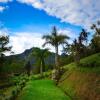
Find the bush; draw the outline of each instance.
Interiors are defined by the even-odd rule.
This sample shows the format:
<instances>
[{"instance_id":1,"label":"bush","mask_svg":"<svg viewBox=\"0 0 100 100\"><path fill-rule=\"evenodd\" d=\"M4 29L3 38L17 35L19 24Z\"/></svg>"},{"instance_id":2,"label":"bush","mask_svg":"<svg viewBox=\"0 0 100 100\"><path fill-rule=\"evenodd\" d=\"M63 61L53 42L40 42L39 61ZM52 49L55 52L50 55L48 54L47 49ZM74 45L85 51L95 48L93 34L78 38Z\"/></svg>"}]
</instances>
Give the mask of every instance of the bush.
<instances>
[{"instance_id":1,"label":"bush","mask_svg":"<svg viewBox=\"0 0 100 100\"><path fill-rule=\"evenodd\" d=\"M15 90L13 90L12 93L12 97L14 100L17 94L17 91Z\"/></svg>"}]
</instances>

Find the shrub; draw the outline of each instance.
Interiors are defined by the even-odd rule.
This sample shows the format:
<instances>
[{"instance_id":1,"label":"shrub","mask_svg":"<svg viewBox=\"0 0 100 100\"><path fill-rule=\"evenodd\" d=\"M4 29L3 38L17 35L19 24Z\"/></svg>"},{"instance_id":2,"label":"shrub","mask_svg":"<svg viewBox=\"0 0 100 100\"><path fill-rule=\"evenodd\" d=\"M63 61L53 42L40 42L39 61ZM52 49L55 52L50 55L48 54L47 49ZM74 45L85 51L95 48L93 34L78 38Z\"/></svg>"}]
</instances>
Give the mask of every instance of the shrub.
<instances>
[{"instance_id":1,"label":"shrub","mask_svg":"<svg viewBox=\"0 0 100 100\"><path fill-rule=\"evenodd\" d=\"M12 93L12 97L14 100L17 94L17 91L15 90L13 90Z\"/></svg>"}]
</instances>

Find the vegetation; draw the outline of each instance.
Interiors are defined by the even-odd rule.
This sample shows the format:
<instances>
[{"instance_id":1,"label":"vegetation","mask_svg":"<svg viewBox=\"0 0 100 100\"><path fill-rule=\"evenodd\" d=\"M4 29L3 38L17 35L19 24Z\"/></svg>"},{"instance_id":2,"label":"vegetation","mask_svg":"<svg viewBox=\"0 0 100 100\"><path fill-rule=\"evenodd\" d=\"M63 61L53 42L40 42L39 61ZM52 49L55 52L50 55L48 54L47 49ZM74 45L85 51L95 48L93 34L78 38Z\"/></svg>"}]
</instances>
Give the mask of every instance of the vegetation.
<instances>
[{"instance_id":1,"label":"vegetation","mask_svg":"<svg viewBox=\"0 0 100 100\"><path fill-rule=\"evenodd\" d=\"M27 73L28 76L30 76L31 70L31 65L29 60L25 66Z\"/></svg>"},{"instance_id":2,"label":"vegetation","mask_svg":"<svg viewBox=\"0 0 100 100\"><path fill-rule=\"evenodd\" d=\"M41 49L37 48L32 52L32 56L35 56L36 59L38 63L39 63L41 76L43 76L43 71L45 71L45 58L49 56L50 52L49 53L48 49Z\"/></svg>"},{"instance_id":3,"label":"vegetation","mask_svg":"<svg viewBox=\"0 0 100 100\"><path fill-rule=\"evenodd\" d=\"M63 67L67 70L66 71L63 75L59 82L59 87L63 89L63 91L64 91L69 95L75 100L98 100L99 97L100 99L100 90L99 86L100 82L100 53L93 55L85 58L80 61L80 65L81 63L80 67L77 67L75 63L72 63L66 66Z\"/></svg>"},{"instance_id":4,"label":"vegetation","mask_svg":"<svg viewBox=\"0 0 100 100\"><path fill-rule=\"evenodd\" d=\"M54 25L51 35L44 35L43 38L44 39L46 40L43 46L47 45L48 44L53 45L51 46L55 47L55 63L56 69L59 69L59 62L58 49L59 51L58 46L62 44L67 44L69 43L65 40L69 39L69 37L65 35L59 34L58 33L56 28Z\"/></svg>"},{"instance_id":5,"label":"vegetation","mask_svg":"<svg viewBox=\"0 0 100 100\"><path fill-rule=\"evenodd\" d=\"M9 100L13 100L12 99L14 100L21 91L23 88L24 86L25 88L26 83L29 79L27 75L21 75L19 76L14 76L10 77L7 81L7 79L4 81L0 81L0 100L7 100L5 99Z\"/></svg>"},{"instance_id":6,"label":"vegetation","mask_svg":"<svg viewBox=\"0 0 100 100\"><path fill-rule=\"evenodd\" d=\"M5 54L7 51L11 51L11 47L9 46L7 46L9 42L9 37L8 36L0 35L0 75L2 73L5 60L4 58ZM3 72L3 74L2 77L4 74Z\"/></svg>"},{"instance_id":7,"label":"vegetation","mask_svg":"<svg viewBox=\"0 0 100 100\"><path fill-rule=\"evenodd\" d=\"M68 44L67 39L68 41L69 37L60 33L57 32L57 28L54 26L50 35L45 35L41 38L45 39L45 44L44 42L43 47L48 44L49 44L55 48L55 53L51 53L48 49L32 48L28 50L27 50L21 54L16 55L8 56L5 57L5 53L12 50L10 46L8 46L9 42L9 36L0 35L0 100L15 100L17 97L17 100L30 100L34 99L41 100L41 98L44 100L72 100L70 99L79 100L98 100L99 97L100 99L100 90L99 86L100 82L100 27L99 29L100 22L96 23L98 24L93 24L91 28L93 31L94 29L94 35L91 40L90 39L88 43L88 35L91 35L84 29L83 28L79 35L76 39L74 39L72 44ZM59 55L59 45L63 45L64 47L63 54ZM38 75L35 69L35 68L39 71ZM51 79L51 78L56 80L56 84L55 81L49 79ZM53 69L52 66L56 66ZM47 72L46 67L48 70ZM3 77L6 76L6 78ZM59 87L56 86L58 85Z\"/></svg>"},{"instance_id":8,"label":"vegetation","mask_svg":"<svg viewBox=\"0 0 100 100\"><path fill-rule=\"evenodd\" d=\"M100 24L99 20L97 24L98 25L94 24L92 25L91 29L95 30L95 33L92 40L91 41L91 45L90 43L91 49L92 49L94 53L96 53L100 52L100 28L98 27Z\"/></svg>"},{"instance_id":9,"label":"vegetation","mask_svg":"<svg viewBox=\"0 0 100 100\"><path fill-rule=\"evenodd\" d=\"M43 47L48 44L52 45L55 49L55 67L52 75L52 79L56 80L57 82L59 80L60 76L60 71L59 58L59 54L58 56L59 47L58 49L59 45L63 44L61 45L65 44L69 44L68 43L66 40L70 38L66 35L58 34L56 27L54 25L51 35L45 35L44 34L43 39L45 39L45 44L44 42Z\"/></svg>"},{"instance_id":10,"label":"vegetation","mask_svg":"<svg viewBox=\"0 0 100 100\"><path fill-rule=\"evenodd\" d=\"M34 80L36 81L33 80L27 83L27 86L26 86L18 97L17 100L33 100L31 99L42 100L40 99L45 100L72 100L64 94L58 87L56 87L53 81L45 79L42 80Z\"/></svg>"}]
</instances>

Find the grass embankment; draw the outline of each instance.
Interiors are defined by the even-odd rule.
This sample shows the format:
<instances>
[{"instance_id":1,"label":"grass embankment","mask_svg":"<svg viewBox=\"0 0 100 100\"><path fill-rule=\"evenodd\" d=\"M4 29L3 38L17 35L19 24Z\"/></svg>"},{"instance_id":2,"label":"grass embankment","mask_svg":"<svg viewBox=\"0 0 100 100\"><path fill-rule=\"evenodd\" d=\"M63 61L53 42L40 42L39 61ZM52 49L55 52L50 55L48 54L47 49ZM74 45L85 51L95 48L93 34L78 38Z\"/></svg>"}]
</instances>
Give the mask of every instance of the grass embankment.
<instances>
[{"instance_id":1,"label":"grass embankment","mask_svg":"<svg viewBox=\"0 0 100 100\"><path fill-rule=\"evenodd\" d=\"M52 80L42 79L44 80L31 80L31 81L27 83L26 87L22 90L21 94L18 96L17 100L70 100L70 98L65 95L54 83Z\"/></svg>"},{"instance_id":2,"label":"grass embankment","mask_svg":"<svg viewBox=\"0 0 100 100\"><path fill-rule=\"evenodd\" d=\"M59 83L59 85L62 89L63 90L69 95L74 99L72 100L100 100L100 53L98 54L96 54L85 58L81 60L81 64L80 65L82 66L78 67L74 64L76 63L72 63L68 65L64 66L67 70L66 71L63 75Z\"/></svg>"}]
</instances>

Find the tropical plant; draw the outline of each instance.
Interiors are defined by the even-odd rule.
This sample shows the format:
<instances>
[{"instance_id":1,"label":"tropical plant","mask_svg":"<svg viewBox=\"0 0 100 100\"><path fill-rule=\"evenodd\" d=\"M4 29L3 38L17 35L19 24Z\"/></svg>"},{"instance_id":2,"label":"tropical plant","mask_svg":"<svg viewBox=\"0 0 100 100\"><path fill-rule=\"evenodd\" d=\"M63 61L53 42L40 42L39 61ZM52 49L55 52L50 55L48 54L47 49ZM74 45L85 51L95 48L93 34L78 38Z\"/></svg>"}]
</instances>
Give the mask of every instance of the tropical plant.
<instances>
[{"instance_id":1,"label":"tropical plant","mask_svg":"<svg viewBox=\"0 0 100 100\"><path fill-rule=\"evenodd\" d=\"M88 34L90 33L86 32L83 28L82 31L79 36L78 39L76 39L74 40L72 45L71 46L72 53L74 56L75 61L77 64L78 65L79 65L81 56L85 55L86 51L85 52L86 48L86 44L83 42L87 41L85 42L87 43Z\"/></svg>"},{"instance_id":2,"label":"tropical plant","mask_svg":"<svg viewBox=\"0 0 100 100\"><path fill-rule=\"evenodd\" d=\"M93 24L91 27L91 29L95 30L96 35L100 35L100 28L98 26L100 25L100 21L98 21L97 24Z\"/></svg>"},{"instance_id":3,"label":"tropical plant","mask_svg":"<svg viewBox=\"0 0 100 100\"><path fill-rule=\"evenodd\" d=\"M45 58L49 56L50 52L49 53L48 49L44 49L36 48L32 51L32 54L30 55L35 56L37 62L39 63L40 67L40 73L42 77L43 75L43 70L45 70Z\"/></svg>"},{"instance_id":4,"label":"tropical plant","mask_svg":"<svg viewBox=\"0 0 100 100\"><path fill-rule=\"evenodd\" d=\"M51 46L55 47L55 69L59 69L59 57L58 53L59 49L59 47L58 49L59 45L64 44L68 44L68 42L66 40L70 38L66 35L60 34L62 33L58 34L56 27L54 26L52 30L51 35L45 35L41 38L45 39L45 43L42 45L44 46L48 44L53 45Z\"/></svg>"},{"instance_id":5,"label":"tropical plant","mask_svg":"<svg viewBox=\"0 0 100 100\"><path fill-rule=\"evenodd\" d=\"M91 27L91 29L95 30L95 33L92 39L90 44L91 48L92 49L94 53L96 53L100 52L100 29L99 24L100 26L100 21L98 21L97 24L93 24Z\"/></svg>"}]
</instances>

